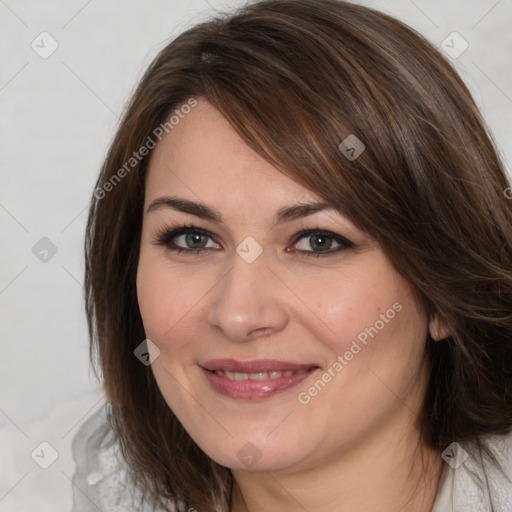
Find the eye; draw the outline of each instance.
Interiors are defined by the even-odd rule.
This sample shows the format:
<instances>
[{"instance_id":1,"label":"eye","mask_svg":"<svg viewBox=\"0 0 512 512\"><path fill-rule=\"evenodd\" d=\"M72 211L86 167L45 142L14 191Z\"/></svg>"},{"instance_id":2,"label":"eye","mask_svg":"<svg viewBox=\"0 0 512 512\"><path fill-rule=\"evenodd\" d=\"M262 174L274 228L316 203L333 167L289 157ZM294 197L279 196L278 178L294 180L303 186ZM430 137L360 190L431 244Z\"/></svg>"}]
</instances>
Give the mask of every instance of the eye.
<instances>
[{"instance_id":1,"label":"eye","mask_svg":"<svg viewBox=\"0 0 512 512\"><path fill-rule=\"evenodd\" d=\"M299 248L299 252L303 256L309 257L314 256L318 257L332 255L348 248L353 248L354 244L344 237L328 231L320 230L305 230L296 237L294 246ZM308 247L313 249L308 251Z\"/></svg>"},{"instance_id":2,"label":"eye","mask_svg":"<svg viewBox=\"0 0 512 512\"><path fill-rule=\"evenodd\" d=\"M156 238L156 244L167 247L168 250L174 251L178 254L182 252L192 252L199 253L213 248L217 249L221 247L215 243L213 245L207 246L208 238L212 239L212 233L192 225L182 225L172 229L166 228L159 233Z\"/></svg>"},{"instance_id":3,"label":"eye","mask_svg":"<svg viewBox=\"0 0 512 512\"><path fill-rule=\"evenodd\" d=\"M165 228L156 235L156 245L164 246L169 250L177 253L194 254L198 255L207 253L212 249L221 249L220 245L213 241L213 236L210 232L192 225L182 225L172 228ZM354 244L344 237L328 231L316 229L303 231L294 237L293 249L286 251L296 253L301 256L309 257L313 256L318 257L330 256L338 253L345 249L354 248ZM208 246L208 239L212 241Z\"/></svg>"}]
</instances>

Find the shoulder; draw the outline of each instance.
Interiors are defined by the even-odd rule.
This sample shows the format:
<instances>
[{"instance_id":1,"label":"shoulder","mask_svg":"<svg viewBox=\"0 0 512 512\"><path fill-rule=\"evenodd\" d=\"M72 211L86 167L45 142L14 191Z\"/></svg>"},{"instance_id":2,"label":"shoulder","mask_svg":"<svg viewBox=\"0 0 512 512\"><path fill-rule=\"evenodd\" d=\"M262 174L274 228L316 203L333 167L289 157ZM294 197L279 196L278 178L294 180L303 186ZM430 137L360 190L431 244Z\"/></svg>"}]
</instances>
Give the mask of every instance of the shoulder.
<instances>
[{"instance_id":1,"label":"shoulder","mask_svg":"<svg viewBox=\"0 0 512 512\"><path fill-rule=\"evenodd\" d=\"M73 512L87 512L99 509L111 512L127 512L138 509L142 512L160 512L147 503L141 503L142 494L133 481L129 468L123 459L117 442L107 416L110 404L106 403L84 423L73 439L72 444L72 452L75 463L75 472L73 478ZM180 509L169 503L171 511Z\"/></svg>"},{"instance_id":2,"label":"shoulder","mask_svg":"<svg viewBox=\"0 0 512 512\"><path fill-rule=\"evenodd\" d=\"M481 457L483 469L489 491L490 500L495 511L512 511L512 428L507 434L484 437L482 440L492 452L495 456L501 468L496 467L494 463L483 456Z\"/></svg>"},{"instance_id":3,"label":"shoulder","mask_svg":"<svg viewBox=\"0 0 512 512\"><path fill-rule=\"evenodd\" d=\"M508 469L512 471L512 429L506 434L490 436L483 438L483 441L492 449L495 454Z\"/></svg>"},{"instance_id":4,"label":"shoulder","mask_svg":"<svg viewBox=\"0 0 512 512\"><path fill-rule=\"evenodd\" d=\"M432 512L460 512L468 510L475 512L510 512L512 508L512 429L507 434L484 436L480 437L481 445L485 445L498 461L498 467L475 442L453 443L443 452L444 465L436 501Z\"/></svg>"}]
</instances>

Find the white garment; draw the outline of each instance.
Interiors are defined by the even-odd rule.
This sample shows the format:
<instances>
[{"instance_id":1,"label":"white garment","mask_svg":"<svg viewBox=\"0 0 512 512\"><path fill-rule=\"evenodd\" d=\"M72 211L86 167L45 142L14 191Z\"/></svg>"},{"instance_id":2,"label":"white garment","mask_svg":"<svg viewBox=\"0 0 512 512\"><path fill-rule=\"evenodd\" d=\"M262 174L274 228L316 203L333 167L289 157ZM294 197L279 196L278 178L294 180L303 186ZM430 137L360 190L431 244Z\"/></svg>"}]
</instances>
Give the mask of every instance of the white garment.
<instances>
[{"instance_id":1,"label":"white garment","mask_svg":"<svg viewBox=\"0 0 512 512\"><path fill-rule=\"evenodd\" d=\"M56 407L45 417L26 425L17 420L14 415L10 416L11 423L0 429L0 512L70 512L72 508L72 479L76 468L71 449L72 440L86 420L95 414L105 404L105 398L101 388L78 399L68 401ZM41 462L53 462L46 470L41 467ZM47 443L52 447L47 449L40 443ZM56 451L57 459L53 461Z\"/></svg>"},{"instance_id":2,"label":"white garment","mask_svg":"<svg viewBox=\"0 0 512 512\"><path fill-rule=\"evenodd\" d=\"M113 438L112 431L106 417L106 407L102 391L98 391L79 400L70 402L59 407L46 418L24 429L28 439L13 425L0 429L0 512L135 512L161 512L147 505L139 509L137 505L140 492L129 483L127 471L115 443L109 444ZM439 490L432 512L512 512L512 430L508 435L492 436L484 439L501 462L510 481L504 478L493 465L482 458L474 446L466 445L455 447L456 456L444 464ZM39 460L38 455L52 456L51 450L40 444L45 441L58 452L58 459L47 469L42 469L35 461ZM467 452L476 455L476 460L471 457L464 458ZM176 510L187 510L180 503Z\"/></svg>"},{"instance_id":3,"label":"white garment","mask_svg":"<svg viewBox=\"0 0 512 512\"><path fill-rule=\"evenodd\" d=\"M73 478L73 507L72 512L92 512L98 509L110 512L160 512L164 509L157 509L146 503L139 507L141 494L139 490L128 478L129 474L120 454L118 444L115 440L106 416L107 406L104 406L84 424L73 440L72 445L73 456L76 463L76 471ZM186 509L179 507L180 512Z\"/></svg>"},{"instance_id":4,"label":"white garment","mask_svg":"<svg viewBox=\"0 0 512 512\"><path fill-rule=\"evenodd\" d=\"M512 429L508 435L488 436L482 438L485 444L490 448L501 464L505 475L501 473L495 465L482 456L478 448L474 443L455 446L456 460L444 464L437 497L431 512L512 512Z\"/></svg>"}]
</instances>

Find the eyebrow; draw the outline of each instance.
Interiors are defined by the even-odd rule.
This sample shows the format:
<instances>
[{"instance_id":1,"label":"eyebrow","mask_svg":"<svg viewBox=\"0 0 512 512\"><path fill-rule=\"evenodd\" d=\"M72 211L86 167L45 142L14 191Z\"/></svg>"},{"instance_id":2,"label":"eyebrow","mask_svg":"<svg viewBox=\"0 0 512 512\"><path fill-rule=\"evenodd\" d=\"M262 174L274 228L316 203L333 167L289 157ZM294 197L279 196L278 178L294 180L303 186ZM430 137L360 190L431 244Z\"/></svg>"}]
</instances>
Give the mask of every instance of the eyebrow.
<instances>
[{"instance_id":1,"label":"eyebrow","mask_svg":"<svg viewBox=\"0 0 512 512\"><path fill-rule=\"evenodd\" d=\"M183 198L175 197L159 197L151 202L146 211L146 214L159 209L165 208L189 214L217 223L223 223L222 216L219 211L203 203L195 202ZM273 220L273 227L286 222L311 215L321 211L328 210L341 211L333 203L325 202L315 202L313 203L299 203L284 207L277 211Z\"/></svg>"}]
</instances>

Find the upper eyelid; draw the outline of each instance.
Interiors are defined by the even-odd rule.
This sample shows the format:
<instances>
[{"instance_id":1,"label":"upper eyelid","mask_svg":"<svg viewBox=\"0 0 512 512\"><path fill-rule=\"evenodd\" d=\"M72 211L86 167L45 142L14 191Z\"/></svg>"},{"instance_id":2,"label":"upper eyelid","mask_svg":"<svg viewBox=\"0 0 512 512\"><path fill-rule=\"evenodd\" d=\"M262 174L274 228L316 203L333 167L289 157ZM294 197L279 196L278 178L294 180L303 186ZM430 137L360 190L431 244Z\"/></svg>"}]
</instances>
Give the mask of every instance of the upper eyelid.
<instances>
[{"instance_id":1,"label":"upper eyelid","mask_svg":"<svg viewBox=\"0 0 512 512\"><path fill-rule=\"evenodd\" d=\"M295 244L304 238L308 237L320 232L324 233L338 243L342 245L355 247L355 244L348 238L340 234L325 228L317 227L308 228L302 227L292 236L292 243ZM165 228L161 231L161 235L157 235L157 239L176 231L176 233L169 239L171 240L184 235L190 232L197 232L203 236L207 236L216 244L220 245L216 238L216 235L207 229L192 225L187 225L185 226L178 226L174 228ZM196 250L189 248L182 248L182 249L191 251ZM303 252L315 252L313 251L302 251Z\"/></svg>"}]
</instances>

